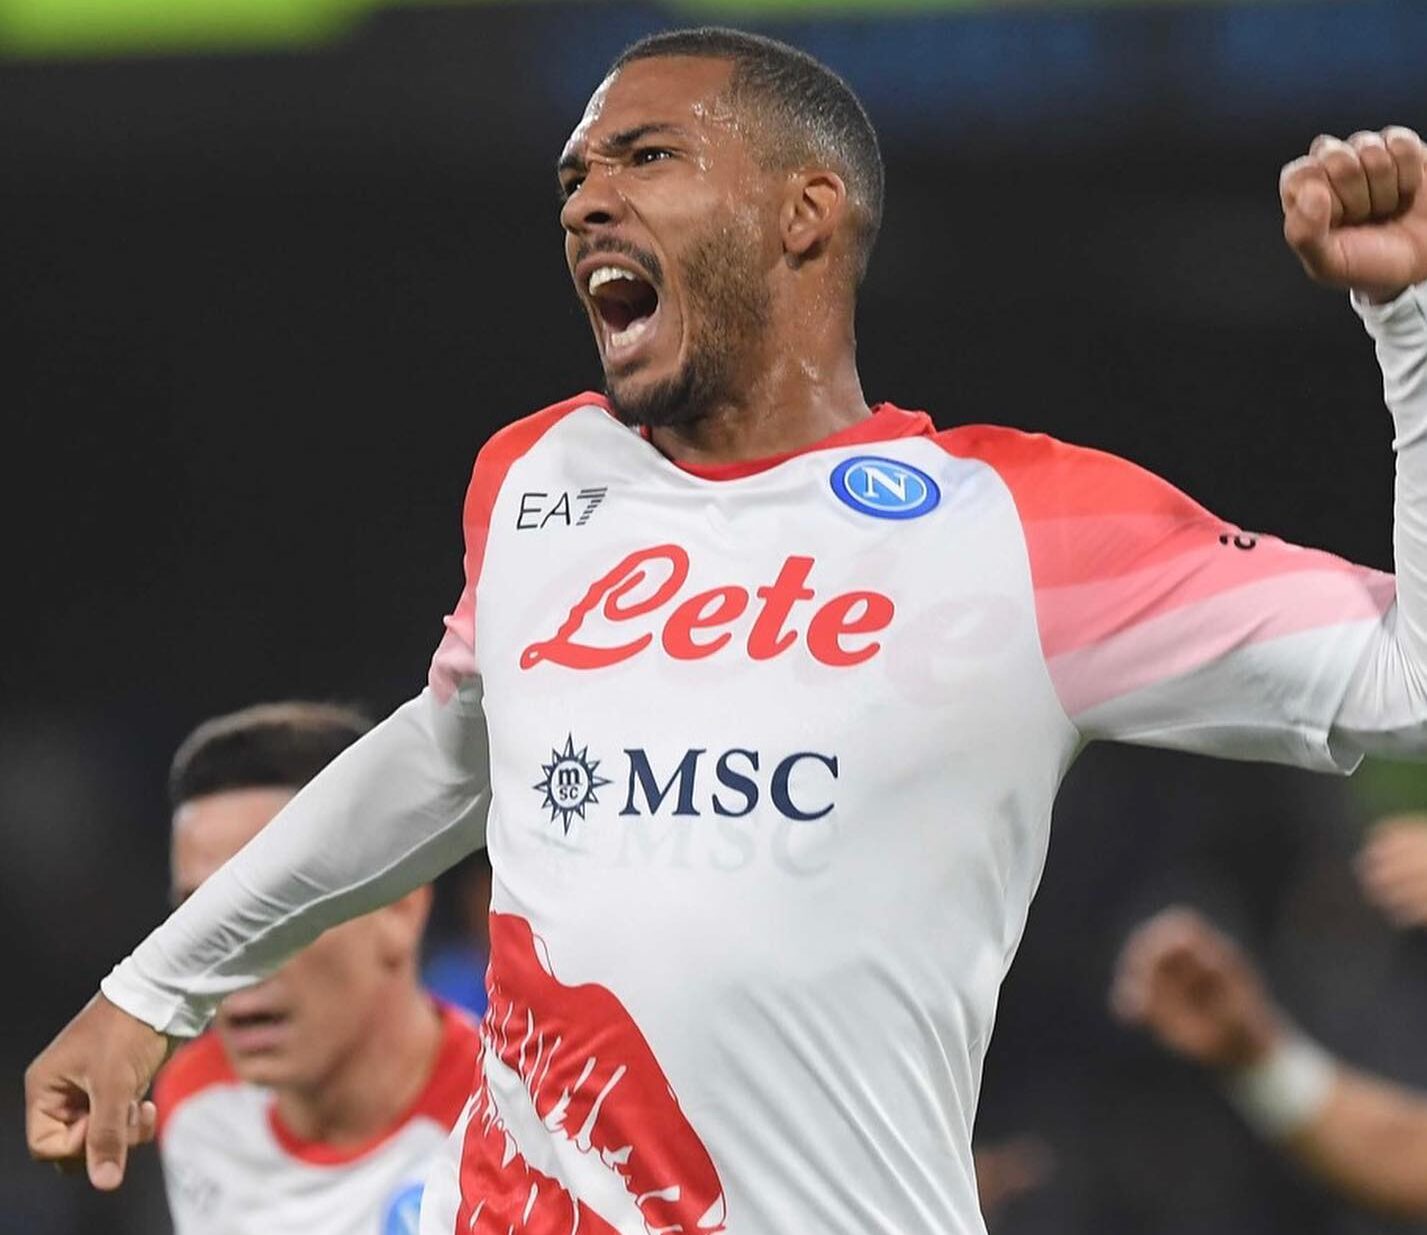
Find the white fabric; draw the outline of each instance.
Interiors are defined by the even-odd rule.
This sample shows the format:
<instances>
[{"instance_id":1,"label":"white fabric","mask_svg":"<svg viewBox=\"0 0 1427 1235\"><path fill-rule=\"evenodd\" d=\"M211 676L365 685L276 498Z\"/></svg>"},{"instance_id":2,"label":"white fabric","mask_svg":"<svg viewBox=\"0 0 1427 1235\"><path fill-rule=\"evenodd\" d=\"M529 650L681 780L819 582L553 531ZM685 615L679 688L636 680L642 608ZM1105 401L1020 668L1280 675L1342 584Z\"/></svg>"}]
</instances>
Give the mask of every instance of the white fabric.
<instances>
[{"instance_id":1,"label":"white fabric","mask_svg":"<svg viewBox=\"0 0 1427 1235\"><path fill-rule=\"evenodd\" d=\"M1394 416L1396 464L1393 541L1399 603L1389 611L1380 634L1368 642L1346 691L1333 725L1333 743L1352 763L1360 753L1420 754L1427 743L1427 584L1427 285L1418 285L1388 305L1376 306L1354 299L1354 305L1375 341L1386 401Z\"/></svg>"},{"instance_id":2,"label":"white fabric","mask_svg":"<svg viewBox=\"0 0 1427 1235\"><path fill-rule=\"evenodd\" d=\"M212 1086L185 1100L171 1116L160 1145L165 1184L176 1235L417 1235L421 1188L449 1132L440 1122L423 1115L412 1118L376 1147L352 1160L335 1163L308 1161L286 1149L274 1135L270 1122L271 1094L258 1087L232 1080Z\"/></svg>"},{"instance_id":3,"label":"white fabric","mask_svg":"<svg viewBox=\"0 0 1427 1235\"><path fill-rule=\"evenodd\" d=\"M489 726L493 958L483 1077L422 1216L426 1235L448 1235L461 1208L462 1235L727 1231L729 1235L981 1233L969 1144L998 987L1016 949L1045 856L1051 805L1060 779L1087 737L1108 736L1326 767L1349 766L1363 749L1423 747L1427 624L1427 398L1421 288L1386 309L1362 311L1378 343L1398 432L1398 607L1363 616L1364 585L1343 590L1353 616L1271 639L1257 626L1190 672L1168 671L1111 700L1068 711L1060 691L1095 687L1082 668L1059 674L1043 654L1031 544L1009 469L920 434L819 449L744 478L711 482L678 470L594 405L566 414L511 464L495 494L476 592L474 648ZM426 694L346 755L104 982L108 997L166 1032L193 1033L224 993L260 976L321 929L420 883L483 840L487 731L471 701L475 679L447 706ZM942 496L934 512L905 520L874 517L831 495L830 469L867 455L935 479ZM760 637L794 636L777 654L755 659L759 609L778 575L791 569L809 592ZM600 669L569 668L549 654L559 641L629 654ZM558 498L600 488L606 495L586 520L539 520ZM1138 627L1114 638L1115 671L1146 633ZM669 650L690 633L715 650L691 660ZM830 664L811 653L819 637L825 650L867 655L855 664ZM896 606L889 625L857 624L887 600ZM677 550L687 554L687 580L668 594ZM620 573L620 563L662 545L674 549ZM1212 634L1215 606L1189 616Z\"/></svg>"},{"instance_id":4,"label":"white fabric","mask_svg":"<svg viewBox=\"0 0 1427 1235\"><path fill-rule=\"evenodd\" d=\"M1336 1081L1337 1067L1333 1058L1319 1045L1306 1037L1295 1036L1283 1043L1258 1064L1239 1070L1226 1078L1225 1094L1244 1119L1261 1136L1273 1142L1288 1138L1314 1120L1328 1100Z\"/></svg>"}]
</instances>

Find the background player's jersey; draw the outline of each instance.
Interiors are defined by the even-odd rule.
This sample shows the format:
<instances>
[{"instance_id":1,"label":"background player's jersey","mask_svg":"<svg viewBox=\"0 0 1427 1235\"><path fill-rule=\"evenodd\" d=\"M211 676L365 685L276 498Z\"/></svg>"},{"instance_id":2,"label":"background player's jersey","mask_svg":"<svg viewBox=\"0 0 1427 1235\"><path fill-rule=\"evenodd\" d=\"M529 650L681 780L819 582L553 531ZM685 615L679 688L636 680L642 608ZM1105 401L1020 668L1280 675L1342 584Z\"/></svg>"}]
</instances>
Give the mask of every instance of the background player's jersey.
<instances>
[{"instance_id":1,"label":"background player's jersey","mask_svg":"<svg viewBox=\"0 0 1427 1235\"><path fill-rule=\"evenodd\" d=\"M302 1140L282 1125L270 1092L237 1079L215 1034L207 1034L175 1053L155 1084L155 1099L160 1110L159 1143L170 1208L177 1235L416 1235L424 1180L468 1094L478 1043L476 1027L456 1010L442 1008L442 1040L431 1077L410 1109L390 1128L364 1145L339 1148Z\"/></svg>"},{"instance_id":2,"label":"background player's jersey","mask_svg":"<svg viewBox=\"0 0 1427 1235\"><path fill-rule=\"evenodd\" d=\"M1052 798L1077 750L1100 737L1331 768L1350 768L1360 749L1423 748L1427 705L1427 320L1420 288L1370 317L1398 426L1397 599L1391 578L1217 520L1168 484L1117 458L1007 429L972 427L937 434L927 416L883 405L867 420L794 456L702 472L676 466L589 395L506 428L480 452L466 506L467 584L433 663L429 689L342 756L107 980L109 996L158 1028L191 1032L225 992L252 980L329 922L390 898L485 841L493 866L490 985L481 1076L422 1207L426 1235L804 1235L963 1235L981 1230L969 1145L999 984L1016 949L1046 852Z\"/></svg>"}]
</instances>

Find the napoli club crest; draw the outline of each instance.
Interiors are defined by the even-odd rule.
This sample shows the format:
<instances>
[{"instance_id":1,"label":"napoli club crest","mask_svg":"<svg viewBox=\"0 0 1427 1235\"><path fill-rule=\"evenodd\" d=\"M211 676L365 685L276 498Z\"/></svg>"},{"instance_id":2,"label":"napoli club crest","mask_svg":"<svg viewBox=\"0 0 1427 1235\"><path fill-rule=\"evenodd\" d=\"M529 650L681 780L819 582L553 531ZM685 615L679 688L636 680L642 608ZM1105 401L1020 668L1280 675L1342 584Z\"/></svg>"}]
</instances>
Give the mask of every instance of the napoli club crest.
<instances>
[{"instance_id":1,"label":"napoli club crest","mask_svg":"<svg viewBox=\"0 0 1427 1235\"><path fill-rule=\"evenodd\" d=\"M584 819L587 806L598 802L596 790L612 782L596 773L601 761L589 758L587 747L575 750L572 737L568 735L563 750L552 749L550 763L541 765L544 779L532 787L543 795L542 807L549 809L551 822L559 820L566 835L569 831L573 817Z\"/></svg>"},{"instance_id":2,"label":"napoli club crest","mask_svg":"<svg viewBox=\"0 0 1427 1235\"><path fill-rule=\"evenodd\" d=\"M420 1210L424 1184L417 1182L404 1186L391 1197L383 1217L382 1235L418 1235L420 1224Z\"/></svg>"},{"instance_id":3,"label":"napoli club crest","mask_svg":"<svg viewBox=\"0 0 1427 1235\"><path fill-rule=\"evenodd\" d=\"M880 456L855 456L840 463L831 473L830 484L834 495L845 505L857 512L880 519L905 520L917 518L935 509L941 501L940 487L928 473L907 463Z\"/></svg>"}]
</instances>

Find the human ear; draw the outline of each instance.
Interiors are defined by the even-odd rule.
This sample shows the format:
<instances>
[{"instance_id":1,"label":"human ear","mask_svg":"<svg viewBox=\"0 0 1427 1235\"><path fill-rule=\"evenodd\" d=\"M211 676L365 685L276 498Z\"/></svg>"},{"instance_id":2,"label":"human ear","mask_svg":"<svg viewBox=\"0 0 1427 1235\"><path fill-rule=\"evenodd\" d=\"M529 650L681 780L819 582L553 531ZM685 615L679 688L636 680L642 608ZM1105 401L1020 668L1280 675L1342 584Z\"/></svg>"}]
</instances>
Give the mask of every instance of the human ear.
<instances>
[{"instance_id":1,"label":"human ear","mask_svg":"<svg viewBox=\"0 0 1427 1235\"><path fill-rule=\"evenodd\" d=\"M823 251L835 232L847 207L847 190L844 180L835 172L823 169L798 172L790 179L780 219L784 251L791 263L799 264Z\"/></svg>"},{"instance_id":2,"label":"human ear","mask_svg":"<svg viewBox=\"0 0 1427 1235\"><path fill-rule=\"evenodd\" d=\"M374 913L379 929L379 948L384 960L396 967L407 962L419 952L421 938L431 909L432 893L429 885L423 885Z\"/></svg>"}]
</instances>

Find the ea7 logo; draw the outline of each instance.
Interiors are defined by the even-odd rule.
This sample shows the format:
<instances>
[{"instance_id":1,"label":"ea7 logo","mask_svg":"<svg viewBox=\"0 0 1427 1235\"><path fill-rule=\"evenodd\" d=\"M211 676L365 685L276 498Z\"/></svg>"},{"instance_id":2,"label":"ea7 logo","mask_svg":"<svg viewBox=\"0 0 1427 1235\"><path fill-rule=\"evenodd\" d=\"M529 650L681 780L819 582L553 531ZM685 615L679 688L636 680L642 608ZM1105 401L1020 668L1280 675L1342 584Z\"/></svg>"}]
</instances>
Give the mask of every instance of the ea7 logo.
<instances>
[{"instance_id":1,"label":"ea7 logo","mask_svg":"<svg viewBox=\"0 0 1427 1235\"><path fill-rule=\"evenodd\" d=\"M543 528L552 521L559 525L583 527L608 494L607 486L577 490L573 493L566 491L530 491L522 494L516 521L516 530L535 530Z\"/></svg>"}]
</instances>

